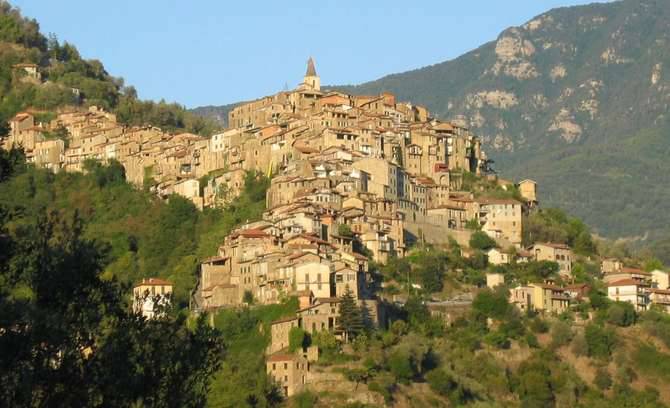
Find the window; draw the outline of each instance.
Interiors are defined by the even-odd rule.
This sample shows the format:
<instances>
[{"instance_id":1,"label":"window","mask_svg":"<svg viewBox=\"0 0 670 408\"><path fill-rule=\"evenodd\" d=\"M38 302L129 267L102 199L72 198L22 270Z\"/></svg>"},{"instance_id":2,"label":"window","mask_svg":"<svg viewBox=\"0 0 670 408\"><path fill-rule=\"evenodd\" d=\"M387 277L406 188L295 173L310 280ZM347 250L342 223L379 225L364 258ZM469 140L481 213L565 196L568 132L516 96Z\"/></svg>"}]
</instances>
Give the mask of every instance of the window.
<instances>
[{"instance_id":1,"label":"window","mask_svg":"<svg viewBox=\"0 0 670 408\"><path fill-rule=\"evenodd\" d=\"M288 369L288 364L286 363L284 363L284 369Z\"/></svg>"}]
</instances>

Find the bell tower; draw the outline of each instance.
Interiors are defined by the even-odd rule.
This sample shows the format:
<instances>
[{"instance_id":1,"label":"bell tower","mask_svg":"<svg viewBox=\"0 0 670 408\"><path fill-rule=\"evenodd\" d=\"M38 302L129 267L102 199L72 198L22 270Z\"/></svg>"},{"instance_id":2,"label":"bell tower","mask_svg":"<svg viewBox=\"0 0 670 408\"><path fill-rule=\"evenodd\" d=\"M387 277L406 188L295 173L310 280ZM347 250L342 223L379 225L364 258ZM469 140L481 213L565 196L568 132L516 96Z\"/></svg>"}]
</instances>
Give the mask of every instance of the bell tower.
<instances>
[{"instance_id":1,"label":"bell tower","mask_svg":"<svg viewBox=\"0 0 670 408\"><path fill-rule=\"evenodd\" d=\"M316 72L315 67L314 61L312 57L310 57L307 63L307 68L305 76L303 82L305 86L311 89L319 91L320 89L320 79Z\"/></svg>"}]
</instances>

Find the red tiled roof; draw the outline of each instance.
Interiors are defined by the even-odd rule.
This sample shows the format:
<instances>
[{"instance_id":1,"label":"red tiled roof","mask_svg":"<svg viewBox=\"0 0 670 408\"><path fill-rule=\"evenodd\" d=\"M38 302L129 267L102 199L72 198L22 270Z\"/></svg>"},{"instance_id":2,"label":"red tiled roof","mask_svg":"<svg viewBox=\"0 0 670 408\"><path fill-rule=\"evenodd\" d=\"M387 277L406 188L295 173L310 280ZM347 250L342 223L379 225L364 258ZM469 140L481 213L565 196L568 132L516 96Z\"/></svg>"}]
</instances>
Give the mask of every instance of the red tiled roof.
<instances>
[{"instance_id":1,"label":"red tiled roof","mask_svg":"<svg viewBox=\"0 0 670 408\"><path fill-rule=\"evenodd\" d=\"M293 317L288 317L279 319L271 322L272 325L277 324L289 322L294 320L298 320L296 316L291 316Z\"/></svg>"},{"instance_id":2,"label":"red tiled roof","mask_svg":"<svg viewBox=\"0 0 670 408\"><path fill-rule=\"evenodd\" d=\"M209 263L221 261L228 259L230 258L228 257L217 256L213 256L203 260L202 263Z\"/></svg>"},{"instance_id":3,"label":"red tiled roof","mask_svg":"<svg viewBox=\"0 0 670 408\"><path fill-rule=\"evenodd\" d=\"M522 203L514 199L502 199L494 198L480 197L482 198L477 198L475 201L481 204L506 204L519 205Z\"/></svg>"},{"instance_id":4,"label":"red tiled roof","mask_svg":"<svg viewBox=\"0 0 670 408\"><path fill-rule=\"evenodd\" d=\"M651 273L647 272L637 268L623 267L622 269L621 267L621 272L626 273L636 274L647 275L651 275Z\"/></svg>"},{"instance_id":5,"label":"red tiled roof","mask_svg":"<svg viewBox=\"0 0 670 408\"><path fill-rule=\"evenodd\" d=\"M289 361L293 361L297 356L293 354L278 353L270 356L267 360L269 362Z\"/></svg>"},{"instance_id":6,"label":"red tiled roof","mask_svg":"<svg viewBox=\"0 0 670 408\"><path fill-rule=\"evenodd\" d=\"M247 238L264 238L269 236L268 234L261 230L257 229L243 229L238 232L238 235Z\"/></svg>"},{"instance_id":7,"label":"red tiled roof","mask_svg":"<svg viewBox=\"0 0 670 408\"><path fill-rule=\"evenodd\" d=\"M631 285L640 286L645 286L644 284L637 280L628 278L630 279L624 279L609 283L607 286L609 287L624 286L633 286Z\"/></svg>"},{"instance_id":8,"label":"red tiled roof","mask_svg":"<svg viewBox=\"0 0 670 408\"><path fill-rule=\"evenodd\" d=\"M557 249L565 249L569 250L571 248L567 245L562 243L539 242L537 242L532 245L532 246L539 245L546 246Z\"/></svg>"}]
</instances>

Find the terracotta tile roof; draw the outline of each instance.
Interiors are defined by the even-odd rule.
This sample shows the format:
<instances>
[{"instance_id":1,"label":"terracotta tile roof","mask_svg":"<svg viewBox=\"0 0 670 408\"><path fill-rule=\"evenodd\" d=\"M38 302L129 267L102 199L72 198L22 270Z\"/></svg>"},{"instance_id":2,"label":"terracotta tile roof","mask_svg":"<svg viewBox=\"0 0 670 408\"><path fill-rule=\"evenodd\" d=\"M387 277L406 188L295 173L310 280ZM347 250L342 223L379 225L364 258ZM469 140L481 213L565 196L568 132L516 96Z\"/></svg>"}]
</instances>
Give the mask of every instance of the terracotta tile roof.
<instances>
[{"instance_id":1,"label":"terracotta tile roof","mask_svg":"<svg viewBox=\"0 0 670 408\"><path fill-rule=\"evenodd\" d=\"M201 263L210 263L222 261L230 258L228 257L217 256L213 256L203 260Z\"/></svg>"},{"instance_id":2,"label":"terracotta tile roof","mask_svg":"<svg viewBox=\"0 0 670 408\"><path fill-rule=\"evenodd\" d=\"M275 362L288 361L292 361L297 358L297 356L293 354L288 354L279 352L279 353L274 354L267 358L267 362Z\"/></svg>"},{"instance_id":3,"label":"terracotta tile roof","mask_svg":"<svg viewBox=\"0 0 670 408\"><path fill-rule=\"evenodd\" d=\"M633 286L631 285L640 286L646 286L645 284L637 280L628 278L630 279L624 279L609 283L607 286L609 287L624 286Z\"/></svg>"},{"instance_id":4,"label":"terracotta tile roof","mask_svg":"<svg viewBox=\"0 0 670 408\"><path fill-rule=\"evenodd\" d=\"M504 204L521 205L521 202L518 201L514 199L504 199L492 198L482 197L474 200L475 201L481 204L486 204L484 205L491 204Z\"/></svg>"},{"instance_id":5,"label":"terracotta tile roof","mask_svg":"<svg viewBox=\"0 0 670 408\"><path fill-rule=\"evenodd\" d=\"M271 322L272 325L277 324L284 323L296 320L298 319L297 316L290 316L292 317L287 317L276 320Z\"/></svg>"},{"instance_id":6,"label":"terracotta tile roof","mask_svg":"<svg viewBox=\"0 0 670 408\"><path fill-rule=\"evenodd\" d=\"M650 273L637 268L624 267L620 269L622 273L638 274L642 275L649 276L652 274Z\"/></svg>"},{"instance_id":7,"label":"terracotta tile roof","mask_svg":"<svg viewBox=\"0 0 670 408\"><path fill-rule=\"evenodd\" d=\"M533 244L531 247L533 246L540 245L550 247L556 249L564 249L568 250L571 248L567 245L562 243L560 243L539 242Z\"/></svg>"},{"instance_id":8,"label":"terracotta tile roof","mask_svg":"<svg viewBox=\"0 0 670 408\"><path fill-rule=\"evenodd\" d=\"M269 237L269 235L265 232L259 229L245 229L237 231L239 232L236 234L245 238L262 238Z\"/></svg>"}]
</instances>

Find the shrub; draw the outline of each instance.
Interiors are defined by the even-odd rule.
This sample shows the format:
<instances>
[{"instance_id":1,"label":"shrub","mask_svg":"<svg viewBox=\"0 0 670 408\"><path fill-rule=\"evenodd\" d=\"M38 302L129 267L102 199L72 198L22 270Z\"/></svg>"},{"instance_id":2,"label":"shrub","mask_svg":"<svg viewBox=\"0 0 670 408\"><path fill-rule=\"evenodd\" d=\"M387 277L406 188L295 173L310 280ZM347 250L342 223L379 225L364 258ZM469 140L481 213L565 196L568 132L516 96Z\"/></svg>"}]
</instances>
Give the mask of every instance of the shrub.
<instances>
[{"instance_id":1,"label":"shrub","mask_svg":"<svg viewBox=\"0 0 670 408\"><path fill-rule=\"evenodd\" d=\"M551 347L556 348L564 346L568 344L571 340L573 336L573 333L570 325L562 321L558 320L552 324L551 331Z\"/></svg>"},{"instance_id":2,"label":"shrub","mask_svg":"<svg viewBox=\"0 0 670 408\"><path fill-rule=\"evenodd\" d=\"M530 333L527 333L525 337L526 344L531 348L540 348L540 345L537 338L534 334Z\"/></svg>"},{"instance_id":3,"label":"shrub","mask_svg":"<svg viewBox=\"0 0 670 408\"><path fill-rule=\"evenodd\" d=\"M243 294L243 302L249 305L251 305L254 303L254 299L253 294L250 290L245 290Z\"/></svg>"},{"instance_id":4,"label":"shrub","mask_svg":"<svg viewBox=\"0 0 670 408\"><path fill-rule=\"evenodd\" d=\"M426 376L426 379L430 385L431 389L437 393L444 396L448 396L456 389L458 385L448 373L441 369L431 370Z\"/></svg>"},{"instance_id":5,"label":"shrub","mask_svg":"<svg viewBox=\"0 0 670 408\"><path fill-rule=\"evenodd\" d=\"M347 224L339 224L338 229L338 235L346 237L352 237L353 233L351 227Z\"/></svg>"},{"instance_id":6,"label":"shrub","mask_svg":"<svg viewBox=\"0 0 670 408\"><path fill-rule=\"evenodd\" d=\"M665 381L670 381L670 355L661 352L652 345L648 344L641 344L634 354L634 360L637 368L646 373L656 376Z\"/></svg>"},{"instance_id":7,"label":"shrub","mask_svg":"<svg viewBox=\"0 0 670 408\"><path fill-rule=\"evenodd\" d=\"M609 358L616 345L616 340L615 333L610 329L605 328L596 324L592 323L586 326L584 336L587 344L588 354L591 357L605 359Z\"/></svg>"},{"instance_id":8,"label":"shrub","mask_svg":"<svg viewBox=\"0 0 670 408\"><path fill-rule=\"evenodd\" d=\"M547 333L549 330L549 326L545 320L540 317L536 317L531 320L530 325L530 329L535 333Z\"/></svg>"},{"instance_id":9,"label":"shrub","mask_svg":"<svg viewBox=\"0 0 670 408\"><path fill-rule=\"evenodd\" d=\"M602 367L597 369L594 380L594 384L601 390L605 390L609 389L612 385L612 379L608 371Z\"/></svg>"},{"instance_id":10,"label":"shrub","mask_svg":"<svg viewBox=\"0 0 670 408\"><path fill-rule=\"evenodd\" d=\"M393 334L397 336L402 336L408 333L408 327L407 323L401 320L395 320L391 325L390 330Z\"/></svg>"},{"instance_id":11,"label":"shrub","mask_svg":"<svg viewBox=\"0 0 670 408\"><path fill-rule=\"evenodd\" d=\"M469 245L472 249L487 250L492 248L496 246L495 240L490 237L485 233L481 231L475 231L472 235L469 241Z\"/></svg>"},{"instance_id":12,"label":"shrub","mask_svg":"<svg viewBox=\"0 0 670 408\"><path fill-rule=\"evenodd\" d=\"M607 310L607 321L612 324L623 327L627 327L635 323L637 317L633 305L627 302L613 302Z\"/></svg>"},{"instance_id":13,"label":"shrub","mask_svg":"<svg viewBox=\"0 0 670 408\"><path fill-rule=\"evenodd\" d=\"M297 408L310 408L314 407L318 399L317 395L307 390L295 395L294 400L294 406Z\"/></svg>"},{"instance_id":14,"label":"shrub","mask_svg":"<svg viewBox=\"0 0 670 408\"><path fill-rule=\"evenodd\" d=\"M294 352L308 346L308 338L305 331L299 327L293 327L289 332L289 351Z\"/></svg>"},{"instance_id":15,"label":"shrub","mask_svg":"<svg viewBox=\"0 0 670 408\"><path fill-rule=\"evenodd\" d=\"M584 356L588 355L588 345L583 334L578 334L573 340L571 349L573 353L577 356Z\"/></svg>"},{"instance_id":16,"label":"shrub","mask_svg":"<svg viewBox=\"0 0 670 408\"><path fill-rule=\"evenodd\" d=\"M643 326L648 333L656 337L664 343L668 347L670 347L670 317L664 311L660 311L653 308L651 310L646 312L642 317L642 322Z\"/></svg>"},{"instance_id":17,"label":"shrub","mask_svg":"<svg viewBox=\"0 0 670 408\"><path fill-rule=\"evenodd\" d=\"M485 342L490 345L500 349L508 349L510 346L510 342L507 336L501 331L493 331L485 336L484 339Z\"/></svg>"},{"instance_id":18,"label":"shrub","mask_svg":"<svg viewBox=\"0 0 670 408\"><path fill-rule=\"evenodd\" d=\"M388 357L387 363L390 371L400 383L408 383L415 376L415 371L410 356L405 352L400 350L396 350Z\"/></svg>"},{"instance_id":19,"label":"shrub","mask_svg":"<svg viewBox=\"0 0 670 408\"><path fill-rule=\"evenodd\" d=\"M523 362L519 367L518 387L517 391L521 400L522 407L553 407L554 397L552 390L551 375L551 371L542 358L533 358Z\"/></svg>"},{"instance_id":20,"label":"shrub","mask_svg":"<svg viewBox=\"0 0 670 408\"><path fill-rule=\"evenodd\" d=\"M489 289L484 289L477 294L472 305L474 311L484 316L499 319L503 319L511 313L511 306L509 303L505 292L501 290L493 291Z\"/></svg>"}]
</instances>

